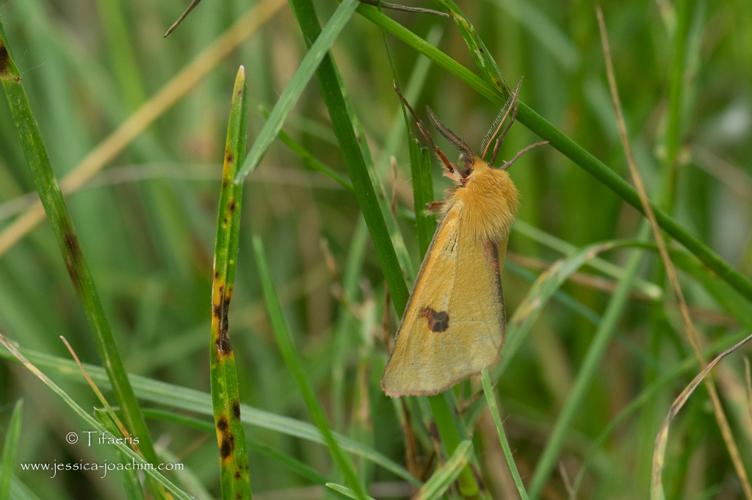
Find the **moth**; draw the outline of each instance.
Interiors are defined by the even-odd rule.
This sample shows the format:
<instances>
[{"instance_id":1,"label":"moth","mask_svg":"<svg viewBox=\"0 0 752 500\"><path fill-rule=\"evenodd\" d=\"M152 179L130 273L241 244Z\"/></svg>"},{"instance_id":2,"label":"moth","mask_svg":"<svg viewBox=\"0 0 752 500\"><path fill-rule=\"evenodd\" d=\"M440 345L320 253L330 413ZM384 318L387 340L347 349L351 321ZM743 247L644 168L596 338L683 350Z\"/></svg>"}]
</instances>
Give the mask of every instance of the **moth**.
<instances>
[{"instance_id":1,"label":"moth","mask_svg":"<svg viewBox=\"0 0 752 500\"><path fill-rule=\"evenodd\" d=\"M396 340L381 381L382 390L391 397L439 394L464 379L495 363L500 353L505 331L505 314L501 278L501 266L506 249L508 235L518 208L518 192L507 170L523 153L547 141L529 145L499 167L492 167L484 158L493 163L501 143L515 119L518 103L519 84L492 125L481 144L481 155L476 155L464 141L436 118L429 108L428 115L432 125L460 151L458 164L453 163L435 143L413 109L397 89L398 95L412 116L424 141L433 151L444 167L445 173L455 184L444 201L438 203L442 217L423 261L396 335Z\"/></svg>"}]
</instances>

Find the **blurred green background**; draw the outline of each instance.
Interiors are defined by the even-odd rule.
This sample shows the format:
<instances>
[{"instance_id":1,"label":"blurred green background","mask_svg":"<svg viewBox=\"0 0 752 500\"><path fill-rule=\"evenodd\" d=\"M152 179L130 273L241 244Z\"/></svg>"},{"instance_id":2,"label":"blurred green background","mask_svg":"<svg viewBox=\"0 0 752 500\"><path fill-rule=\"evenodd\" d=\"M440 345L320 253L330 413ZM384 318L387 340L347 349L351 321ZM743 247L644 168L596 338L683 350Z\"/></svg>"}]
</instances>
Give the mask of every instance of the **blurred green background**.
<instances>
[{"instance_id":1,"label":"blurred green background","mask_svg":"<svg viewBox=\"0 0 752 500\"><path fill-rule=\"evenodd\" d=\"M258 107L272 107L306 52L300 29L285 5L211 70L66 200L129 372L207 393L211 266L222 155L233 78L239 64L247 66L251 143L266 119ZM312 81L282 128L310 157L308 161L278 140L246 183L237 280L230 318L243 402L274 414L308 420L306 409L277 349L265 311L250 243L251 233L262 236L289 323L309 377L334 429L402 464L405 460L400 405L382 395L378 383L386 356L385 341L398 321L386 298L382 271L369 243L353 193L310 167L312 157L344 176L348 175L316 81ZM752 140L752 2L636 1L602 3L630 139L651 198L743 274L752 274ZM64 3L26 0L0 4L0 14L54 167L61 180L256 2L205 0L167 40L161 34L185 6L177 1L72 0ZM564 498L585 461L590 461L577 495L584 498L646 498L654 437L672 400L698 370L692 359L674 299L655 251L644 252L640 276L584 399L577 406L543 498ZM606 82L594 1L485 0L459 3L512 85L522 78L521 97L531 107L625 178L629 178ZM414 271L420 262L414 224L407 131L392 84L396 75L422 116L425 104L475 148L499 110L461 81L355 14L332 51L374 163L386 207L392 207ZM8 229L29 211L36 194L4 99L0 103L0 321L0 332L28 349L67 359L62 334L86 363L101 362L49 226L44 222L13 243ZM527 483L572 388L617 280L586 266L548 304L496 388L507 432L522 479ZM551 147L525 155L510 171L521 193L520 222L511 235L503 280L509 317L528 294L532 280L563 254L550 237L581 247L604 240L635 237L643 216ZM742 492L721 439L705 390L701 388L672 426L663 481L669 498L742 498ZM107 447L69 446L64 433L83 429L81 421L65 404L3 352L0 367L0 429L5 429L16 400L25 400L19 462L39 462L114 459ZM267 450L305 462L325 477L338 480L324 446L251 425L250 473L259 498L319 498L329 493ZM727 345L752 326L752 304L689 262L681 275L693 320L709 346ZM196 495L218 495L217 449L213 434L171 421L149 419L155 441L185 464ZM41 498L124 498L117 474L102 480L93 473L64 473L55 479L19 469L15 478ZM716 378L748 471L751 466L752 414L742 355L725 360ZM515 495L490 419L483 416L475 430L476 465L490 495L497 499ZM454 22L434 15L387 11L388 15L472 69L473 61ZM408 497L412 489L402 479L366 460L358 460L359 473L376 497ZM48 371L85 409L100 405L78 376ZM518 124L502 147L504 160L537 138ZM430 423L419 434L419 455L429 471L441 460L431 456ZM603 441L597 439L635 400L640 402ZM434 190L438 198L450 184L434 164ZM470 401L478 386L467 383L456 391L457 401ZM325 21L338 4L317 1L320 18ZM630 250L603 254L622 268ZM343 301L343 286L355 295Z\"/></svg>"}]
</instances>

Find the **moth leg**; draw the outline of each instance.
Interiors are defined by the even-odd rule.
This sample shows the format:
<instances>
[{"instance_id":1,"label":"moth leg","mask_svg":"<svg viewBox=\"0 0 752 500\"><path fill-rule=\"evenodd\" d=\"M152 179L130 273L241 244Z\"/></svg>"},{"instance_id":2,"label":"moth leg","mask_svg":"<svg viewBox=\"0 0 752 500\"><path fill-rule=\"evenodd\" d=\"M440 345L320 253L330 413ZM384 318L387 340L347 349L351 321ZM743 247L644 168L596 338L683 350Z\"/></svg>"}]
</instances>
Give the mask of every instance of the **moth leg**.
<instances>
[{"instance_id":1,"label":"moth leg","mask_svg":"<svg viewBox=\"0 0 752 500\"><path fill-rule=\"evenodd\" d=\"M445 201L433 201L426 203L425 208L426 211L432 214L436 214L440 213L443 209L445 205Z\"/></svg>"},{"instance_id":2,"label":"moth leg","mask_svg":"<svg viewBox=\"0 0 752 500\"><path fill-rule=\"evenodd\" d=\"M461 184L460 185L464 184L464 178L462 174L457 170L450 172L446 169L443 174L443 176L448 178L450 179L457 184Z\"/></svg>"}]
</instances>

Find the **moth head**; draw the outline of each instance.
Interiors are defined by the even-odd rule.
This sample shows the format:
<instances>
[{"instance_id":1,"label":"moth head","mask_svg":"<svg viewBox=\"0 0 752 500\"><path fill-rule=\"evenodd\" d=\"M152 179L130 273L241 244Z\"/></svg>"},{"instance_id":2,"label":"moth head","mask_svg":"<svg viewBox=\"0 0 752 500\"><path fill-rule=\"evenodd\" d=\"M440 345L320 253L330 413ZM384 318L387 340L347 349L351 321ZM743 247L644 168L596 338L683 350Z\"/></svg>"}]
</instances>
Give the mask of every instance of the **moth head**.
<instances>
[{"instance_id":1,"label":"moth head","mask_svg":"<svg viewBox=\"0 0 752 500\"><path fill-rule=\"evenodd\" d=\"M458 165L460 166L459 171L460 176L461 180L465 180L472 174L476 164L480 159L478 156L472 153L467 153L463 151L459 155Z\"/></svg>"}]
</instances>

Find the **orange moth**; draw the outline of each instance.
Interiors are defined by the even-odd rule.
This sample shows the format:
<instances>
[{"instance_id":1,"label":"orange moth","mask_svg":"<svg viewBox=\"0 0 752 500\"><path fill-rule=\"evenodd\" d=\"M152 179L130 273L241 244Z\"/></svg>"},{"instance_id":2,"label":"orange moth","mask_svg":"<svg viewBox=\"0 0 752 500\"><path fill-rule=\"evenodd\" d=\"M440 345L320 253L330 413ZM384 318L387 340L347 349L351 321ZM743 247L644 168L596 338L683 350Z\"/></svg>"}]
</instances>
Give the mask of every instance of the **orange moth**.
<instances>
[{"instance_id":1,"label":"orange moth","mask_svg":"<svg viewBox=\"0 0 752 500\"><path fill-rule=\"evenodd\" d=\"M484 159L494 160L500 144L514 121L517 107L518 86L498 116L482 143L480 156L474 154L464 141L444 125L429 110L429 118L436 129L460 150L459 164L454 164L433 142L428 132L404 97L398 93L404 104L415 119L418 130L444 166L446 176L454 181L455 186L444 201L434 205L440 206L442 217L427 251L396 335L396 341L381 381L382 390L389 396L434 395L493 364L498 358L504 337L505 314L500 275L500 255L505 254L508 234L517 210L518 192L506 169L520 156L530 149L546 142L531 144L499 167L492 167Z\"/></svg>"}]
</instances>

